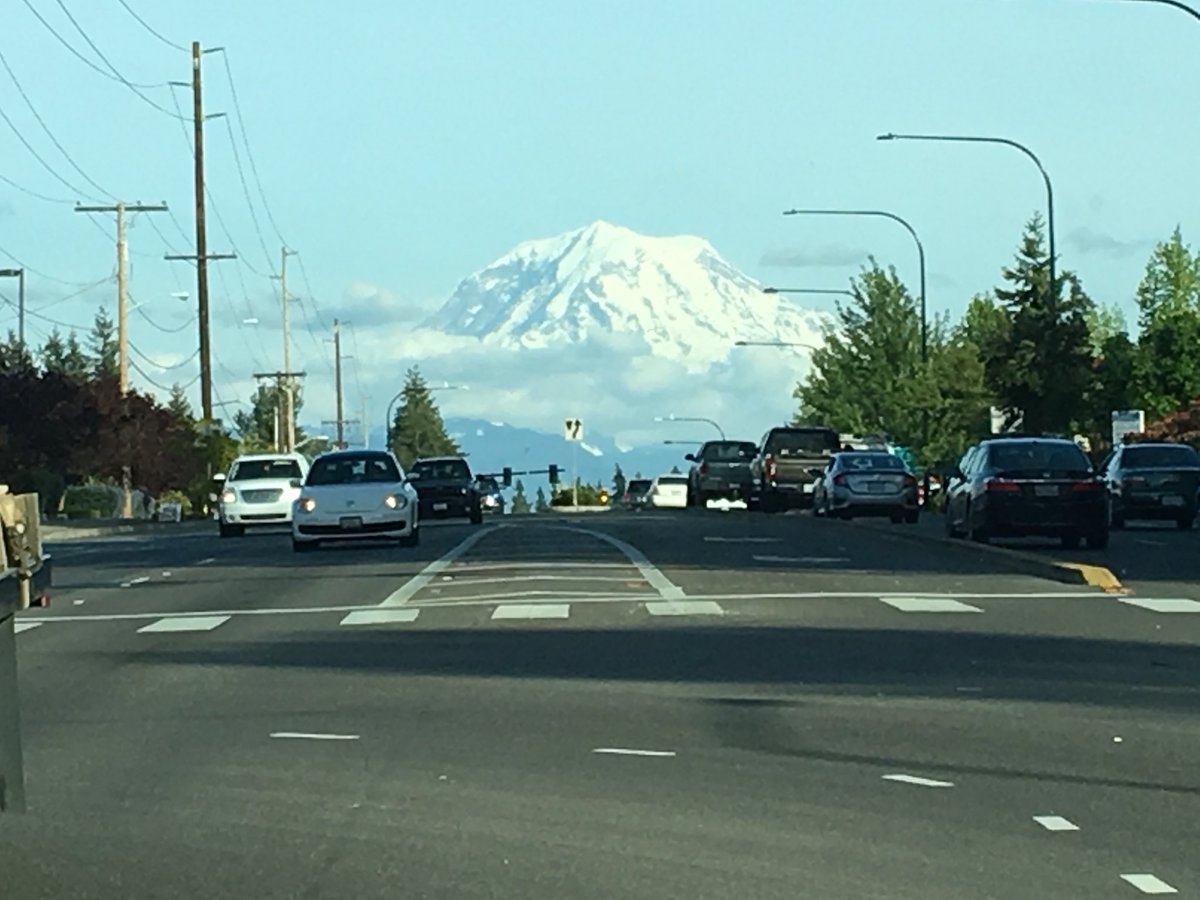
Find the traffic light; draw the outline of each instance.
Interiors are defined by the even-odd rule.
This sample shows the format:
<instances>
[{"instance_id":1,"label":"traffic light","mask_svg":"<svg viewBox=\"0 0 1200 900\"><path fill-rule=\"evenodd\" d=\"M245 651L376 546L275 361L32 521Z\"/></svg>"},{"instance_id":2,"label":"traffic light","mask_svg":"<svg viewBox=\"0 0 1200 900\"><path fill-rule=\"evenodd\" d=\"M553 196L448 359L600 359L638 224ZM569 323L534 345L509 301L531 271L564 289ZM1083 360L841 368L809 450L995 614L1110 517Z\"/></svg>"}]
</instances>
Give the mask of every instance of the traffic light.
<instances>
[{"instance_id":1,"label":"traffic light","mask_svg":"<svg viewBox=\"0 0 1200 900\"><path fill-rule=\"evenodd\" d=\"M504 467L502 471L502 482L505 487L511 487L513 482L513 471L511 467Z\"/></svg>"},{"instance_id":2,"label":"traffic light","mask_svg":"<svg viewBox=\"0 0 1200 900\"><path fill-rule=\"evenodd\" d=\"M609 494L607 490L601 490L599 494L599 501L601 505L608 505L609 501Z\"/></svg>"},{"instance_id":3,"label":"traffic light","mask_svg":"<svg viewBox=\"0 0 1200 900\"><path fill-rule=\"evenodd\" d=\"M548 473L549 483L556 486L559 482L559 467L555 464L550 464L548 468Z\"/></svg>"}]
</instances>

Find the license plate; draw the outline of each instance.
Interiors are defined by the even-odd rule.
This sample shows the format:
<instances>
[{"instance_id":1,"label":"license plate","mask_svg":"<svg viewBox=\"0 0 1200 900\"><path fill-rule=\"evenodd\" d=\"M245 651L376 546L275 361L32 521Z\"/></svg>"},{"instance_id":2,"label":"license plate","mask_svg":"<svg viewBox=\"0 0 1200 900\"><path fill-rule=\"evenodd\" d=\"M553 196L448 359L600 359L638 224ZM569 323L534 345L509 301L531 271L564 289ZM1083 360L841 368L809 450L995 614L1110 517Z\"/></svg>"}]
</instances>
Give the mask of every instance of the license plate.
<instances>
[{"instance_id":1,"label":"license plate","mask_svg":"<svg viewBox=\"0 0 1200 900\"><path fill-rule=\"evenodd\" d=\"M1034 494L1038 497L1057 497L1059 494L1059 489L1057 485L1038 485L1034 487Z\"/></svg>"},{"instance_id":2,"label":"license plate","mask_svg":"<svg viewBox=\"0 0 1200 900\"><path fill-rule=\"evenodd\" d=\"M803 486L803 493L813 493L815 489L815 483L809 483L804 485Z\"/></svg>"},{"instance_id":3,"label":"license plate","mask_svg":"<svg viewBox=\"0 0 1200 900\"><path fill-rule=\"evenodd\" d=\"M431 508L435 511L446 511L448 508L448 504L443 502L441 503L434 503Z\"/></svg>"},{"instance_id":4,"label":"license plate","mask_svg":"<svg viewBox=\"0 0 1200 900\"><path fill-rule=\"evenodd\" d=\"M344 530L353 530L362 528L363 522L361 517L356 517L347 516L340 518L340 527Z\"/></svg>"},{"instance_id":5,"label":"license plate","mask_svg":"<svg viewBox=\"0 0 1200 900\"><path fill-rule=\"evenodd\" d=\"M1177 496L1163 496L1161 499L1162 505L1167 506L1184 506L1184 498Z\"/></svg>"},{"instance_id":6,"label":"license plate","mask_svg":"<svg viewBox=\"0 0 1200 900\"><path fill-rule=\"evenodd\" d=\"M885 493L889 492L889 486L884 483L872 482L867 484L867 491L870 493Z\"/></svg>"}]
</instances>

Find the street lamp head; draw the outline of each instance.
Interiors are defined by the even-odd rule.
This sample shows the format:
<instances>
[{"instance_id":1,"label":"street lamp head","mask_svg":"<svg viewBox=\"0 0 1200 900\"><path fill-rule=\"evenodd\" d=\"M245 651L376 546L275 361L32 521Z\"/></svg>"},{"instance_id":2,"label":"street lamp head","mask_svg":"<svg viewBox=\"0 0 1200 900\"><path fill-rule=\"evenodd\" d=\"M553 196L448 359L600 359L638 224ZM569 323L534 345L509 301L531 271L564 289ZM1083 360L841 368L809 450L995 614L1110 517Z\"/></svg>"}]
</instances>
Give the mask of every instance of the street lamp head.
<instances>
[{"instance_id":1,"label":"street lamp head","mask_svg":"<svg viewBox=\"0 0 1200 900\"><path fill-rule=\"evenodd\" d=\"M750 343L745 340L739 340L735 342L735 346L740 347L746 347Z\"/></svg>"},{"instance_id":2,"label":"street lamp head","mask_svg":"<svg viewBox=\"0 0 1200 900\"><path fill-rule=\"evenodd\" d=\"M891 141L897 139L897 135L893 133L887 133L885 134L881 134L876 137L876 140L881 141Z\"/></svg>"},{"instance_id":3,"label":"street lamp head","mask_svg":"<svg viewBox=\"0 0 1200 900\"><path fill-rule=\"evenodd\" d=\"M779 289L772 287L764 287L762 290L763 293L768 294L775 294L779 293Z\"/></svg>"}]
</instances>

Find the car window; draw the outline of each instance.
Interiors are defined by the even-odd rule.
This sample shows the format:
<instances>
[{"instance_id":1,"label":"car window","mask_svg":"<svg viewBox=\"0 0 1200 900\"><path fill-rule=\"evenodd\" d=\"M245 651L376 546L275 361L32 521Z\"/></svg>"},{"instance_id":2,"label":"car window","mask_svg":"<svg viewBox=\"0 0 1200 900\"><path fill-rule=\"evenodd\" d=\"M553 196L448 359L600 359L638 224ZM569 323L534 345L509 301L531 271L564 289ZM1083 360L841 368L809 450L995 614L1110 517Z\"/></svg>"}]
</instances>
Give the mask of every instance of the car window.
<instances>
[{"instance_id":1,"label":"car window","mask_svg":"<svg viewBox=\"0 0 1200 900\"><path fill-rule=\"evenodd\" d=\"M700 456L703 461L710 462L747 462L757 454L757 446L749 442L733 441L722 441L720 442L711 442L705 445Z\"/></svg>"},{"instance_id":2,"label":"car window","mask_svg":"<svg viewBox=\"0 0 1200 900\"><path fill-rule=\"evenodd\" d=\"M1090 464L1085 454L1075 444L1029 441L993 444L990 448L990 465L998 474L1037 476L1047 474L1080 474L1090 471Z\"/></svg>"},{"instance_id":3,"label":"car window","mask_svg":"<svg viewBox=\"0 0 1200 900\"><path fill-rule=\"evenodd\" d=\"M383 455L343 456L320 458L315 461L309 474L307 482L310 486L368 483L393 483L403 480L399 470L391 458Z\"/></svg>"},{"instance_id":4,"label":"car window","mask_svg":"<svg viewBox=\"0 0 1200 900\"><path fill-rule=\"evenodd\" d=\"M480 489L485 492L492 493L500 491L500 486L496 479L492 477L481 477L477 479Z\"/></svg>"},{"instance_id":5,"label":"car window","mask_svg":"<svg viewBox=\"0 0 1200 900\"><path fill-rule=\"evenodd\" d=\"M1168 446L1141 446L1127 447L1122 451L1121 464L1123 468L1157 468L1161 467L1200 468L1200 454L1187 445L1170 445Z\"/></svg>"},{"instance_id":6,"label":"car window","mask_svg":"<svg viewBox=\"0 0 1200 900\"><path fill-rule=\"evenodd\" d=\"M840 446L837 434L828 429L791 429L777 431L770 437L767 448L769 452L782 456L793 455L808 455L834 453L839 450Z\"/></svg>"},{"instance_id":7,"label":"car window","mask_svg":"<svg viewBox=\"0 0 1200 900\"><path fill-rule=\"evenodd\" d=\"M648 492L653 484L650 480L638 480L636 479L629 482L627 486L627 491L634 494Z\"/></svg>"},{"instance_id":8,"label":"car window","mask_svg":"<svg viewBox=\"0 0 1200 900\"><path fill-rule=\"evenodd\" d=\"M296 479L304 477L299 461L292 459L283 458L278 459L244 460L235 463L229 476L228 481L246 481L268 479Z\"/></svg>"},{"instance_id":9,"label":"car window","mask_svg":"<svg viewBox=\"0 0 1200 900\"><path fill-rule=\"evenodd\" d=\"M469 467L465 461L460 459L451 460L430 460L418 461L412 465L411 473L420 480L470 480L471 476Z\"/></svg>"},{"instance_id":10,"label":"car window","mask_svg":"<svg viewBox=\"0 0 1200 900\"><path fill-rule=\"evenodd\" d=\"M848 470L885 470L902 471L906 468L904 463L900 458L888 453L844 453L839 456L841 467Z\"/></svg>"},{"instance_id":11,"label":"car window","mask_svg":"<svg viewBox=\"0 0 1200 900\"><path fill-rule=\"evenodd\" d=\"M977 448L973 447L966 451L958 464L959 469L963 475L970 477L972 473L972 468Z\"/></svg>"},{"instance_id":12,"label":"car window","mask_svg":"<svg viewBox=\"0 0 1200 900\"><path fill-rule=\"evenodd\" d=\"M670 475L668 476L663 476L658 479L658 483L661 485L687 485L688 481L687 477L680 475Z\"/></svg>"}]
</instances>

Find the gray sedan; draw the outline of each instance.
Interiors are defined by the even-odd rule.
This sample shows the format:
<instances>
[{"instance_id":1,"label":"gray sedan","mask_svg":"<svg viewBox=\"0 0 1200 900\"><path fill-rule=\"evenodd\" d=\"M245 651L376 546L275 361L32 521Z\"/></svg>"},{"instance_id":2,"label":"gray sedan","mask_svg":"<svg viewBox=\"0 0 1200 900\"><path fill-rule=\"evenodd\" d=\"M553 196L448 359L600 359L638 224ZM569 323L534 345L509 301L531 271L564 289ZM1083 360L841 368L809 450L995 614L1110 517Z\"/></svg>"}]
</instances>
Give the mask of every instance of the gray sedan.
<instances>
[{"instance_id":1,"label":"gray sedan","mask_svg":"<svg viewBox=\"0 0 1200 900\"><path fill-rule=\"evenodd\" d=\"M814 491L814 510L816 514L846 519L858 516L887 516L895 523L917 523L919 515L918 482L900 457L888 452L875 452L842 452L835 455L823 471Z\"/></svg>"}]
</instances>

